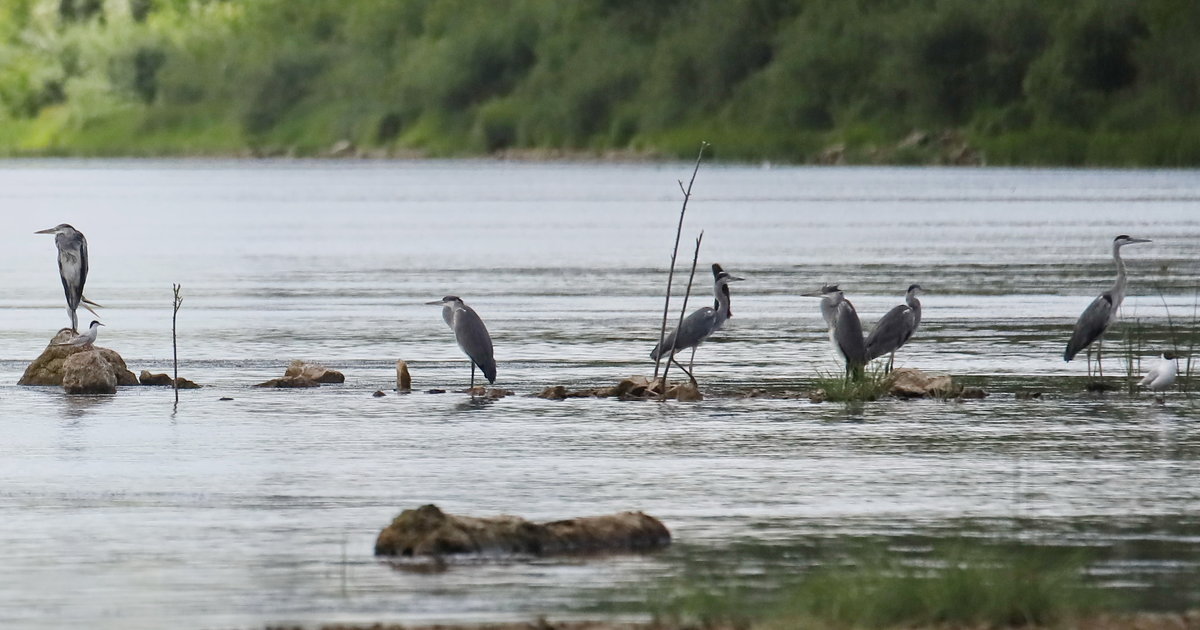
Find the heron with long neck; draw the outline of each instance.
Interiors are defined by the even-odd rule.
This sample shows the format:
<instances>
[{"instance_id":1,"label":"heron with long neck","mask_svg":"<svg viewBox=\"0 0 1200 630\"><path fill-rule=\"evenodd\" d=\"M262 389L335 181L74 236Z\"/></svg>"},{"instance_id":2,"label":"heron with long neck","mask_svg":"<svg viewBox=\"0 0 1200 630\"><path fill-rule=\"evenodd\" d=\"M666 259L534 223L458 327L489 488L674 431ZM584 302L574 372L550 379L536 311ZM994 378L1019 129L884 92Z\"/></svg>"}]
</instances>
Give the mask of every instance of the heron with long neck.
<instances>
[{"instance_id":1,"label":"heron with long neck","mask_svg":"<svg viewBox=\"0 0 1200 630\"><path fill-rule=\"evenodd\" d=\"M905 298L905 304L896 305L878 321L865 341L867 362L889 354L891 354L884 371L889 372L893 369L895 352L909 340L918 328L921 320L922 306L917 296L924 291L919 284L913 284L908 287Z\"/></svg>"},{"instance_id":2,"label":"heron with long neck","mask_svg":"<svg viewBox=\"0 0 1200 630\"><path fill-rule=\"evenodd\" d=\"M693 385L697 382L691 370L682 366L675 358L677 352L690 348L694 350L711 335L722 328L726 321L732 317L729 284L744 279L725 272L719 264L712 264L714 280L714 307L703 307L689 314L677 329L670 332L660 344L656 345L650 353L650 357L656 360L665 355L687 374Z\"/></svg>"},{"instance_id":3,"label":"heron with long neck","mask_svg":"<svg viewBox=\"0 0 1200 630\"><path fill-rule=\"evenodd\" d=\"M67 304L67 309L71 322L71 331L78 332L77 308L81 305L95 315L91 306L101 306L84 297L83 292L89 269L87 243L83 234L70 225L65 223L34 233L41 234L54 234L58 255L58 266Z\"/></svg>"},{"instance_id":4,"label":"heron with long neck","mask_svg":"<svg viewBox=\"0 0 1200 630\"><path fill-rule=\"evenodd\" d=\"M867 360L867 354L860 320L854 307L837 285L825 285L818 291L802 294L808 297L821 297L821 310L822 316L829 328L830 339L834 349L845 362L847 379L857 380L862 378Z\"/></svg>"},{"instance_id":5,"label":"heron with long neck","mask_svg":"<svg viewBox=\"0 0 1200 630\"><path fill-rule=\"evenodd\" d=\"M1070 362L1080 350L1087 348L1088 374L1091 375L1091 343L1097 342L1097 362L1100 378L1103 378L1102 363L1102 335L1117 318L1119 309L1125 296L1127 285L1127 277L1126 268L1120 254L1121 247L1132 244L1152 242L1150 239L1134 238L1124 234L1116 237L1112 245L1112 256L1117 269L1117 276L1112 287L1096 297L1080 316L1064 353L1064 360Z\"/></svg>"}]
</instances>

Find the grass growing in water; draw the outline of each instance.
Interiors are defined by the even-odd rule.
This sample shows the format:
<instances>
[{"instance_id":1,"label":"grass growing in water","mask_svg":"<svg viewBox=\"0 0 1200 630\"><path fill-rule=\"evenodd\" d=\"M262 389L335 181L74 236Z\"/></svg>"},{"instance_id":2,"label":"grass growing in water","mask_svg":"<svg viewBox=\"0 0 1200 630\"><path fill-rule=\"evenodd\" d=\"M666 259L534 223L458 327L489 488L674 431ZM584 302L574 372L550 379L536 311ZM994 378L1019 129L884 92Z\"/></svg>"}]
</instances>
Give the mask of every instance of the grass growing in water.
<instances>
[{"instance_id":1,"label":"grass growing in water","mask_svg":"<svg viewBox=\"0 0 1200 630\"><path fill-rule=\"evenodd\" d=\"M807 627L830 628L868 628L907 627L944 624L1001 627L1054 624L1082 615L1113 609L1112 598L1084 579L1084 560L1078 552L1029 547L1009 548L954 545L935 549L922 559L905 557L895 552L861 555L803 575L776 576L774 589L754 588L740 573L721 576L688 576L664 592L652 592L651 607L657 619L681 625L722 626L769 629Z\"/></svg>"},{"instance_id":2,"label":"grass growing in water","mask_svg":"<svg viewBox=\"0 0 1200 630\"><path fill-rule=\"evenodd\" d=\"M843 375L836 375L820 372L814 382L814 388L824 392L824 400L832 402L855 402L874 401L888 394L889 386L888 376L881 367L868 371L864 370L863 378L855 380L848 379Z\"/></svg>"}]
</instances>

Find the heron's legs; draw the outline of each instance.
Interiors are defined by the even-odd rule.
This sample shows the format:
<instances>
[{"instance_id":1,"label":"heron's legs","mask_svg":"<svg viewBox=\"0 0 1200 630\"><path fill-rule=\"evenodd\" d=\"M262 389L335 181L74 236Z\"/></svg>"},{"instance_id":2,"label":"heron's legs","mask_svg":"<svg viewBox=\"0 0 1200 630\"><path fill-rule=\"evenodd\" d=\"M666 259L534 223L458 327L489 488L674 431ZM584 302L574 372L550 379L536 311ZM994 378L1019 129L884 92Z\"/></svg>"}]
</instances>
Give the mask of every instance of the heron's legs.
<instances>
[{"instance_id":1,"label":"heron's legs","mask_svg":"<svg viewBox=\"0 0 1200 630\"><path fill-rule=\"evenodd\" d=\"M687 374L689 378L691 383L694 387L698 387L698 384L691 371L684 367L675 359L675 355L671 355L671 361L673 362L682 370Z\"/></svg>"},{"instance_id":2,"label":"heron's legs","mask_svg":"<svg viewBox=\"0 0 1200 630\"><path fill-rule=\"evenodd\" d=\"M474 380L476 368L474 361L471 361L471 374L470 389L473 394L474 384Z\"/></svg>"},{"instance_id":3,"label":"heron's legs","mask_svg":"<svg viewBox=\"0 0 1200 630\"><path fill-rule=\"evenodd\" d=\"M892 351L888 362L886 366L885 373L890 373L893 369L894 365L894 361L895 351Z\"/></svg>"},{"instance_id":4,"label":"heron's legs","mask_svg":"<svg viewBox=\"0 0 1200 630\"><path fill-rule=\"evenodd\" d=\"M1097 362L1099 378L1102 382L1103 378L1102 355L1102 335L1097 338Z\"/></svg>"},{"instance_id":5,"label":"heron's legs","mask_svg":"<svg viewBox=\"0 0 1200 630\"><path fill-rule=\"evenodd\" d=\"M692 346L691 353L689 361L689 371L693 369L694 358L697 346Z\"/></svg>"},{"instance_id":6,"label":"heron's legs","mask_svg":"<svg viewBox=\"0 0 1200 630\"><path fill-rule=\"evenodd\" d=\"M78 334L78 322L76 310L71 308L68 304L67 309L71 322L71 328L72 332Z\"/></svg>"}]
</instances>

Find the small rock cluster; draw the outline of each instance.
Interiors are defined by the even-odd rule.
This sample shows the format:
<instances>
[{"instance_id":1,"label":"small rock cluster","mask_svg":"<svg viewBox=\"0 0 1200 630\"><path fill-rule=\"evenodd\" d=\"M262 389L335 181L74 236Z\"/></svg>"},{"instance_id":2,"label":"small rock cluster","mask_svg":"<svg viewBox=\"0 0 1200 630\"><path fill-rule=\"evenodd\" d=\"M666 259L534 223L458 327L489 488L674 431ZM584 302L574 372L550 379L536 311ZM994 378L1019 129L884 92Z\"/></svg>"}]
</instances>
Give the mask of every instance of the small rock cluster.
<instances>
[{"instance_id":1,"label":"small rock cluster","mask_svg":"<svg viewBox=\"0 0 1200 630\"><path fill-rule=\"evenodd\" d=\"M345 377L343 373L314 363L308 363L294 359L286 369L283 377L269 380L254 386L256 387L271 388L301 388L318 387L323 384L337 384L344 383Z\"/></svg>"},{"instance_id":2,"label":"small rock cluster","mask_svg":"<svg viewBox=\"0 0 1200 630\"><path fill-rule=\"evenodd\" d=\"M516 516L504 515L484 518L450 515L431 504L414 509L405 510L380 532L375 544L374 555L408 557L437 557L454 554L503 554L544 555L652 550L668 546L671 540L670 532L658 519L640 512L625 512L602 516L570 519L537 524Z\"/></svg>"},{"instance_id":3,"label":"small rock cluster","mask_svg":"<svg viewBox=\"0 0 1200 630\"><path fill-rule=\"evenodd\" d=\"M548 387L536 396L540 398L558 400L569 398L614 397L623 400L640 400L661 398L663 384L663 379L652 380L644 376L636 375L621 380L615 386L577 390L569 390L562 385ZM702 400L703 396L696 386L689 382L675 385L667 385L666 398L685 402Z\"/></svg>"}]
</instances>

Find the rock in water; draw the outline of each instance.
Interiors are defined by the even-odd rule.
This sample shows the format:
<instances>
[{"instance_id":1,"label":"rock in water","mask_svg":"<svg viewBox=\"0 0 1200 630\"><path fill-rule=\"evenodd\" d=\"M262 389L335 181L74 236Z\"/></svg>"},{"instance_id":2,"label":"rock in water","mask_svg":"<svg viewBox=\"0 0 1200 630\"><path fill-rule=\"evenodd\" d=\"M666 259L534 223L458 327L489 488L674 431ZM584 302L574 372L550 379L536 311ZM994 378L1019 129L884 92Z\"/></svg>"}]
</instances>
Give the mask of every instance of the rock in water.
<instances>
[{"instance_id":1,"label":"rock in water","mask_svg":"<svg viewBox=\"0 0 1200 630\"><path fill-rule=\"evenodd\" d=\"M71 354L63 363L63 376L62 385L68 394L114 394L117 390L117 380L112 367L99 351L93 350Z\"/></svg>"},{"instance_id":2,"label":"rock in water","mask_svg":"<svg viewBox=\"0 0 1200 630\"><path fill-rule=\"evenodd\" d=\"M949 375L928 375L914 368L897 368L888 375L888 390L892 395L905 398L932 397L944 398L957 396L963 389L961 385L955 384Z\"/></svg>"},{"instance_id":3,"label":"rock in water","mask_svg":"<svg viewBox=\"0 0 1200 630\"><path fill-rule=\"evenodd\" d=\"M285 376L254 385L254 387L269 388L306 388L319 387L321 384L317 381L299 376Z\"/></svg>"},{"instance_id":4,"label":"rock in water","mask_svg":"<svg viewBox=\"0 0 1200 630\"><path fill-rule=\"evenodd\" d=\"M153 374L146 370L142 370L139 375L139 380L142 385L149 386L165 386L170 387L174 384L171 377L164 373Z\"/></svg>"},{"instance_id":5,"label":"rock in water","mask_svg":"<svg viewBox=\"0 0 1200 630\"><path fill-rule=\"evenodd\" d=\"M402 360L397 360L396 367L397 389L400 391L410 391L412 386L410 373L406 362Z\"/></svg>"},{"instance_id":6,"label":"rock in water","mask_svg":"<svg viewBox=\"0 0 1200 630\"><path fill-rule=\"evenodd\" d=\"M117 386L138 385L138 379L127 367L124 361L117 352L110 349L97 347L91 348L58 344L68 342L76 336L70 329L63 328L55 335L46 348L26 369L18 383L19 385L42 386L64 386L64 362L71 356L86 352L97 352L109 366Z\"/></svg>"},{"instance_id":7,"label":"rock in water","mask_svg":"<svg viewBox=\"0 0 1200 630\"><path fill-rule=\"evenodd\" d=\"M417 509L405 510L387 527L382 530L376 541L375 555L410 556L439 556L449 554L525 554L540 555L650 550L670 545L670 533L659 520L640 512L625 512L611 515L573 519L536 524L519 517L506 515L484 518L447 515L434 505L426 505Z\"/></svg>"},{"instance_id":8,"label":"rock in water","mask_svg":"<svg viewBox=\"0 0 1200 630\"><path fill-rule=\"evenodd\" d=\"M310 380L318 383L327 384L333 384L344 383L345 379L344 375L338 371L326 368L318 364L308 363L298 360L293 360L286 370L284 378L290 377Z\"/></svg>"}]
</instances>

